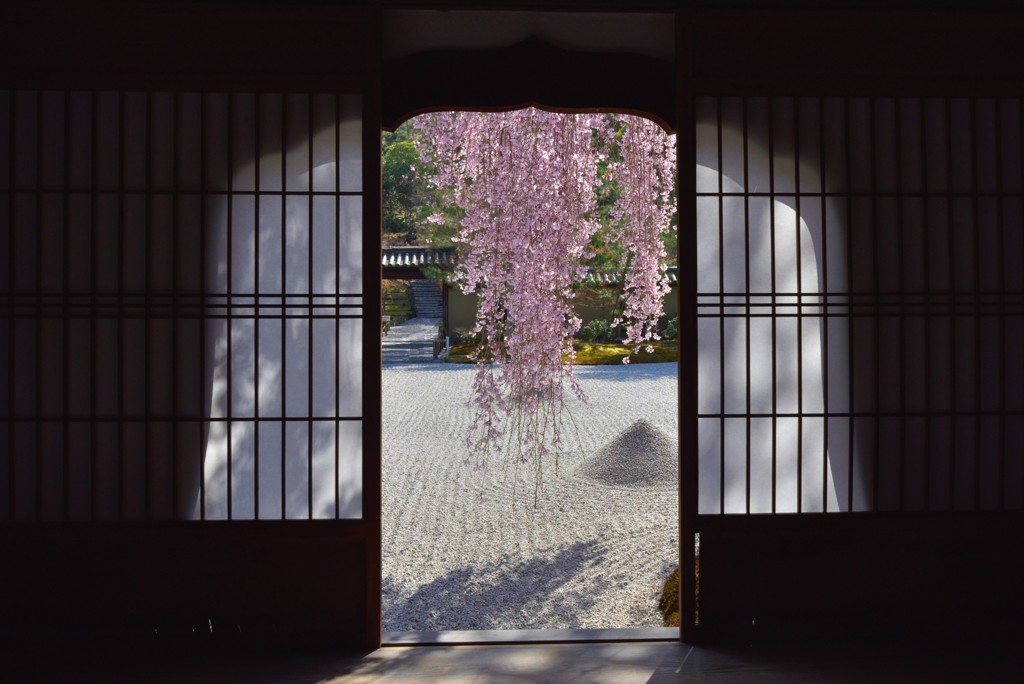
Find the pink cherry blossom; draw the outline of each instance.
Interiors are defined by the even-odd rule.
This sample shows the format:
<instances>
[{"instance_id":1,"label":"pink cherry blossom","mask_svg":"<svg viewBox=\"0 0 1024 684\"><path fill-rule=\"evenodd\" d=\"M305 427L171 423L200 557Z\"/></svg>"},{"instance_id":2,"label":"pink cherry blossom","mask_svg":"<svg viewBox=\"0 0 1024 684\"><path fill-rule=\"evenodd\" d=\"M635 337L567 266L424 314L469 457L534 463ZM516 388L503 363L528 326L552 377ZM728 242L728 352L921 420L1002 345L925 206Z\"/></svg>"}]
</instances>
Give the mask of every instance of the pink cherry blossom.
<instances>
[{"instance_id":1,"label":"pink cherry blossom","mask_svg":"<svg viewBox=\"0 0 1024 684\"><path fill-rule=\"evenodd\" d=\"M464 245L455 276L464 292L477 294L479 302L474 331L481 335L471 402L474 418L467 441L473 464L485 468L490 453L503 453L505 466L530 463L539 489L546 456L557 457L571 418L567 402L572 398L587 400L574 370L573 339L582 322L573 309L573 285L587 274L588 245L598 227L596 207L599 193L608 190L599 184L597 169L609 141L617 140L620 158L609 166L607 179L622 186L621 198L611 213L625 251L623 309L619 322L635 352L643 342L658 339L656 324L668 286L661 235L671 229L675 140L651 122L639 117L552 113L530 108L502 113L449 112L421 117L416 123L422 135L421 154L438 169L433 182L446 189L463 216L456 242Z\"/></svg>"}]
</instances>

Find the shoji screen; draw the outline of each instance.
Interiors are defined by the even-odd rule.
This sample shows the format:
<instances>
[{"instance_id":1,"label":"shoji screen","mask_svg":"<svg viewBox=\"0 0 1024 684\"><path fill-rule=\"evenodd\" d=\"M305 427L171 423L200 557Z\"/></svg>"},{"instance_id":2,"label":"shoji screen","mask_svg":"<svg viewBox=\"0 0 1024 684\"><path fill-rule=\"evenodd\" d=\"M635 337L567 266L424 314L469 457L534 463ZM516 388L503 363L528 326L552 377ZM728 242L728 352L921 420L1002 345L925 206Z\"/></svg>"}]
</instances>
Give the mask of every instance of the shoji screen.
<instances>
[{"instance_id":1,"label":"shoji screen","mask_svg":"<svg viewBox=\"0 0 1024 684\"><path fill-rule=\"evenodd\" d=\"M2 416L0 440L0 520L268 519L361 517L362 361L362 98L356 94L314 93L81 92L17 91L0 95L0 222L3 244Z\"/></svg>"},{"instance_id":2,"label":"shoji screen","mask_svg":"<svg viewBox=\"0 0 1024 684\"><path fill-rule=\"evenodd\" d=\"M1024 360L1024 228L1022 216L1022 107L1020 99L968 98L703 97L698 100L697 139L700 514L920 510L978 510L1024 508Z\"/></svg>"}]
</instances>

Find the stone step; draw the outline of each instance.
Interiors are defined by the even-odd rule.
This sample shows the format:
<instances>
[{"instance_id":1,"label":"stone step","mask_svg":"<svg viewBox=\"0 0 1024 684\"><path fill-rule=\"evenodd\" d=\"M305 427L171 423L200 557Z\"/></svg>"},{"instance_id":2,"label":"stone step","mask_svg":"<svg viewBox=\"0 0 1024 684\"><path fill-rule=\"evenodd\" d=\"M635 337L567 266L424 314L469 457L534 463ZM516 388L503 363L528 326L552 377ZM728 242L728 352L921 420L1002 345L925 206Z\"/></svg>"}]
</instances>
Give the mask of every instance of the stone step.
<instances>
[{"instance_id":1,"label":"stone step","mask_svg":"<svg viewBox=\"0 0 1024 684\"><path fill-rule=\"evenodd\" d=\"M411 302L417 316L423 317L440 318L443 314L443 304L440 284L430 280L417 280L410 283L409 289Z\"/></svg>"}]
</instances>

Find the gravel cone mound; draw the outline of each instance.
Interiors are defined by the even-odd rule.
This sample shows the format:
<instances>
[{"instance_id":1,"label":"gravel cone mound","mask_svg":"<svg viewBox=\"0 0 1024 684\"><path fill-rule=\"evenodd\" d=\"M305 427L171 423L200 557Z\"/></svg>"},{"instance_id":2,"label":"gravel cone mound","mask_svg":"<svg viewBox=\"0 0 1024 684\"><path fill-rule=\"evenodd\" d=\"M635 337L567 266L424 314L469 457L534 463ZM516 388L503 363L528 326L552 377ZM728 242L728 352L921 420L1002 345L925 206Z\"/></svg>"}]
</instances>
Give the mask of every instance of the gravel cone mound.
<instances>
[{"instance_id":1,"label":"gravel cone mound","mask_svg":"<svg viewBox=\"0 0 1024 684\"><path fill-rule=\"evenodd\" d=\"M576 472L579 476L598 483L617 486L650 486L676 483L678 467L678 446L675 440L648 420L640 419L629 426L581 464Z\"/></svg>"}]
</instances>

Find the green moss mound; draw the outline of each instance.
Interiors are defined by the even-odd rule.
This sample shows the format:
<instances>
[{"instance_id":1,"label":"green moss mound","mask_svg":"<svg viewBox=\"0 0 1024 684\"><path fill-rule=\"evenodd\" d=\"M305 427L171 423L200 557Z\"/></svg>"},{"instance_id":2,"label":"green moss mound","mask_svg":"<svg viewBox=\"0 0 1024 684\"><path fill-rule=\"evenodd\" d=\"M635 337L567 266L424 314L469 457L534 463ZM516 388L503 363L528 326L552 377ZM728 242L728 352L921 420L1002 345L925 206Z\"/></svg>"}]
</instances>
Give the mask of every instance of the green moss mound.
<instances>
[{"instance_id":1,"label":"green moss mound","mask_svg":"<svg viewBox=\"0 0 1024 684\"><path fill-rule=\"evenodd\" d=\"M670 627L676 627L680 625L679 600L680 570L677 566L669 576L664 585L658 605L659 610L663 618L664 625Z\"/></svg>"},{"instance_id":2,"label":"green moss mound","mask_svg":"<svg viewBox=\"0 0 1024 684\"><path fill-rule=\"evenodd\" d=\"M661 341L652 344L653 352L648 353L643 346L637 354L631 354L632 347L623 344L611 343L583 342L577 340L573 345L576 352L576 363L580 365L602 365L621 364L623 358L628 356L631 363L655 363L674 362L678 361L678 348L675 344Z\"/></svg>"}]
</instances>

